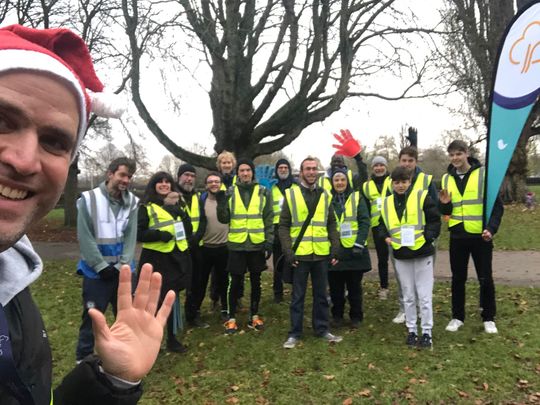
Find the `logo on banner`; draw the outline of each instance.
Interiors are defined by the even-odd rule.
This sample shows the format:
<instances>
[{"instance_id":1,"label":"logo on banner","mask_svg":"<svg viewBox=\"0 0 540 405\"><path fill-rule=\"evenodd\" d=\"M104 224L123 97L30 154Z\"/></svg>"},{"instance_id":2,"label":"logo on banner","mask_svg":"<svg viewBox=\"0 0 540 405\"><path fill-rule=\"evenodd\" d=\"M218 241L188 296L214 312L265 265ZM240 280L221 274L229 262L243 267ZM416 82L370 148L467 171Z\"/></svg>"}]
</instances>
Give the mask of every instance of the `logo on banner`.
<instances>
[{"instance_id":1,"label":"logo on banner","mask_svg":"<svg viewBox=\"0 0 540 405\"><path fill-rule=\"evenodd\" d=\"M540 62L540 50L536 52L537 48L540 44L537 40L538 37L534 31L540 29L540 21L532 21L523 31L521 36L513 43L508 55L511 63L515 65L522 65L521 73L528 73L531 65ZM537 58L532 60L536 53Z\"/></svg>"}]
</instances>

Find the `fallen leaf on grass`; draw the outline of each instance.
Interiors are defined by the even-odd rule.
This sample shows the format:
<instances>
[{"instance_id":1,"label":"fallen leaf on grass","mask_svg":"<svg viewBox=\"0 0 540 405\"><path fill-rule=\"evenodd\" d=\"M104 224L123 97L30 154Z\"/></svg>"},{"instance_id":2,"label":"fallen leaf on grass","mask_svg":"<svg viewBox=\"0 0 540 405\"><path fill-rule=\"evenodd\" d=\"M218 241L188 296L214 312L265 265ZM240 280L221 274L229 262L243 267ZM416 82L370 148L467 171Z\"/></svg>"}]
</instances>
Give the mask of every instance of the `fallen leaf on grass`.
<instances>
[{"instance_id":1,"label":"fallen leaf on grass","mask_svg":"<svg viewBox=\"0 0 540 405\"><path fill-rule=\"evenodd\" d=\"M323 378L329 381L334 380L335 378L335 376L333 375L323 375Z\"/></svg>"},{"instance_id":2,"label":"fallen leaf on grass","mask_svg":"<svg viewBox=\"0 0 540 405\"><path fill-rule=\"evenodd\" d=\"M369 389L365 389L360 391L356 394L363 397L371 397L371 390Z\"/></svg>"},{"instance_id":3,"label":"fallen leaf on grass","mask_svg":"<svg viewBox=\"0 0 540 405\"><path fill-rule=\"evenodd\" d=\"M297 376L301 376L305 375L306 372L305 369L299 368L297 368L293 370L292 373L293 374Z\"/></svg>"},{"instance_id":4,"label":"fallen leaf on grass","mask_svg":"<svg viewBox=\"0 0 540 405\"><path fill-rule=\"evenodd\" d=\"M342 403L342 405L352 405L353 403L353 399L349 397L350 398L345 399Z\"/></svg>"},{"instance_id":5,"label":"fallen leaf on grass","mask_svg":"<svg viewBox=\"0 0 540 405\"><path fill-rule=\"evenodd\" d=\"M404 368L404 372L405 371L410 374L414 374L414 370L412 370L409 366L405 366Z\"/></svg>"},{"instance_id":6,"label":"fallen leaf on grass","mask_svg":"<svg viewBox=\"0 0 540 405\"><path fill-rule=\"evenodd\" d=\"M458 391L458 395L463 398L468 398L469 396L469 394L467 392L463 391Z\"/></svg>"},{"instance_id":7,"label":"fallen leaf on grass","mask_svg":"<svg viewBox=\"0 0 540 405\"><path fill-rule=\"evenodd\" d=\"M525 389L529 387L529 383L528 381L524 379L520 379L519 381L518 379L517 385L516 383L517 388L521 389Z\"/></svg>"},{"instance_id":8,"label":"fallen leaf on grass","mask_svg":"<svg viewBox=\"0 0 540 405\"><path fill-rule=\"evenodd\" d=\"M373 363L369 363L368 365L368 369L371 370L372 370L376 368L374 364Z\"/></svg>"},{"instance_id":9,"label":"fallen leaf on grass","mask_svg":"<svg viewBox=\"0 0 540 405\"><path fill-rule=\"evenodd\" d=\"M241 388L237 385L233 385L230 387L231 391L235 392L239 390Z\"/></svg>"},{"instance_id":10,"label":"fallen leaf on grass","mask_svg":"<svg viewBox=\"0 0 540 405\"><path fill-rule=\"evenodd\" d=\"M236 397L232 397L228 398L225 402L229 404L237 404L239 403L239 399Z\"/></svg>"}]
</instances>

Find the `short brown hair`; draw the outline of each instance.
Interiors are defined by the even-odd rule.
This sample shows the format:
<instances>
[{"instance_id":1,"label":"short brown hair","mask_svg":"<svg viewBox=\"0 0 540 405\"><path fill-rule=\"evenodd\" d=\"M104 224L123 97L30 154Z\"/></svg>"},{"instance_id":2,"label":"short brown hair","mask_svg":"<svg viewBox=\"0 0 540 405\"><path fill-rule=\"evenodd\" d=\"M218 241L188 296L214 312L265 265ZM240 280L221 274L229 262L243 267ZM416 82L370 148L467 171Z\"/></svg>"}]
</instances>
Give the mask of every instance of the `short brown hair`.
<instances>
[{"instance_id":1,"label":"short brown hair","mask_svg":"<svg viewBox=\"0 0 540 405\"><path fill-rule=\"evenodd\" d=\"M301 163L300 167L300 171L304 170L303 169L303 166L304 162L309 161L314 161L318 166L319 162L318 159L310 155L308 155Z\"/></svg>"},{"instance_id":2,"label":"short brown hair","mask_svg":"<svg viewBox=\"0 0 540 405\"><path fill-rule=\"evenodd\" d=\"M403 155L407 155L414 158L416 160L418 160L418 152L416 147L412 146L405 146L399 153L398 159L399 157L399 160L402 156Z\"/></svg>"},{"instance_id":3,"label":"short brown hair","mask_svg":"<svg viewBox=\"0 0 540 405\"><path fill-rule=\"evenodd\" d=\"M399 166L392 171L391 176L392 181L398 181L411 180L412 176L412 172L410 169Z\"/></svg>"},{"instance_id":4,"label":"short brown hair","mask_svg":"<svg viewBox=\"0 0 540 405\"><path fill-rule=\"evenodd\" d=\"M449 144L447 148L447 152L449 153L452 151L459 151L463 152L468 153L469 149L467 143L462 140L454 140Z\"/></svg>"},{"instance_id":5,"label":"short brown hair","mask_svg":"<svg viewBox=\"0 0 540 405\"><path fill-rule=\"evenodd\" d=\"M114 159L109 165L107 171L114 174L119 168L121 166L126 166L128 170L128 172L132 175L135 173L136 169L136 162L132 159L125 157L121 157Z\"/></svg>"}]
</instances>

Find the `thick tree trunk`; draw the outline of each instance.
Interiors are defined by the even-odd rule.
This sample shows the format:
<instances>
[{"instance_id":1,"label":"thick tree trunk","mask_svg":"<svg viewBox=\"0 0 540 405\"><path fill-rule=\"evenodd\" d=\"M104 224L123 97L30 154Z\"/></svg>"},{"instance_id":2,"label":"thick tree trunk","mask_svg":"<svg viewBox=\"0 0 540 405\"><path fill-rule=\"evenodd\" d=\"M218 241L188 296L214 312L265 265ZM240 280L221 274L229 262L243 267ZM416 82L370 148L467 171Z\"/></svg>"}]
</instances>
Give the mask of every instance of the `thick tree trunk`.
<instances>
[{"instance_id":1,"label":"thick tree trunk","mask_svg":"<svg viewBox=\"0 0 540 405\"><path fill-rule=\"evenodd\" d=\"M77 220L77 216L76 201L78 197L78 176L79 172L78 165L78 156L70 166L64 192L64 226L75 227Z\"/></svg>"}]
</instances>

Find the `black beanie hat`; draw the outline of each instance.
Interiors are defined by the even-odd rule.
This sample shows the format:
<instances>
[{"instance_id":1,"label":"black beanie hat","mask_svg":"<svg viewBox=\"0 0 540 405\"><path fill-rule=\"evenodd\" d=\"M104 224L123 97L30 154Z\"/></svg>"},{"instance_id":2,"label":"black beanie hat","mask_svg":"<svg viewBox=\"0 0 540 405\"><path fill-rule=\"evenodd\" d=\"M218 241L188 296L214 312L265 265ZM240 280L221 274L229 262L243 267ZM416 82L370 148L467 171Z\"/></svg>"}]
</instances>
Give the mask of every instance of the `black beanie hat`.
<instances>
[{"instance_id":1,"label":"black beanie hat","mask_svg":"<svg viewBox=\"0 0 540 405\"><path fill-rule=\"evenodd\" d=\"M255 176L255 166L253 160L252 160L248 158L239 158L237 162L236 171L238 173L240 165L245 164L251 167L253 174L254 178Z\"/></svg>"},{"instance_id":2,"label":"black beanie hat","mask_svg":"<svg viewBox=\"0 0 540 405\"><path fill-rule=\"evenodd\" d=\"M185 164L180 165L178 169L177 176L178 178L183 174L186 172L191 172L195 174L196 174L196 170L195 167L188 163L183 163Z\"/></svg>"},{"instance_id":3,"label":"black beanie hat","mask_svg":"<svg viewBox=\"0 0 540 405\"><path fill-rule=\"evenodd\" d=\"M337 174L339 173L344 174L348 181L348 171L346 168L342 167L335 167L333 168L332 169L331 176L332 178Z\"/></svg>"},{"instance_id":4,"label":"black beanie hat","mask_svg":"<svg viewBox=\"0 0 540 405\"><path fill-rule=\"evenodd\" d=\"M276 176L277 178L277 170L280 165L284 164L288 166L289 170L290 173L291 171L291 166L288 160L283 158L282 158L278 160L275 165L275 170Z\"/></svg>"}]
</instances>

